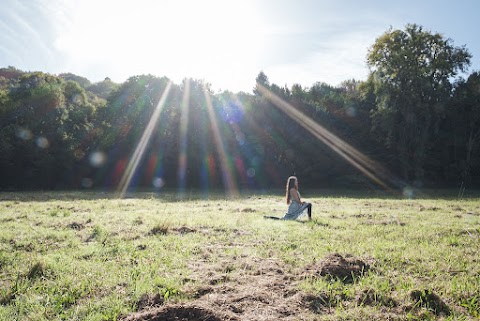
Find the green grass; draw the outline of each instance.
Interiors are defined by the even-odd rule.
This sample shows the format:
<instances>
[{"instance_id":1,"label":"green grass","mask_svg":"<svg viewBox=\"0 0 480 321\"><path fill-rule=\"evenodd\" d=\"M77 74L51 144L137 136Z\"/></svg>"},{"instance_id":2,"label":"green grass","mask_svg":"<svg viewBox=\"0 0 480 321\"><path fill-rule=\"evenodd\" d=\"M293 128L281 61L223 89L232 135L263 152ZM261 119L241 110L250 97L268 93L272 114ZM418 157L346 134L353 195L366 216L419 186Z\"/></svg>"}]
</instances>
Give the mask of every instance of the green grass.
<instances>
[{"instance_id":1,"label":"green grass","mask_svg":"<svg viewBox=\"0 0 480 321\"><path fill-rule=\"evenodd\" d=\"M282 195L250 195L228 200L218 196L203 199L194 195L180 201L172 194L137 193L126 199L116 199L109 193L79 192L47 193L0 193L0 320L117 320L135 311L142 311L145 298L157 298L147 304L155 306L194 303L233 315L242 320L253 320L249 305L239 306L240 300L257 300L261 305L276 295L273 290L283 291L276 302L293 313L280 312L277 319L326 320L390 319L395 320L474 320L480 318L480 198L457 199L455 193L413 199L391 198L372 194L346 197L318 192L304 195L313 203L313 221L301 223L263 219L263 215L281 216L286 208ZM312 274L326 256L333 253L354 257L368 263L370 268L366 274L354 276L352 283ZM275 301L259 308L276 314ZM233 299L227 307L214 299L223 295L223 300Z\"/></svg>"}]
</instances>

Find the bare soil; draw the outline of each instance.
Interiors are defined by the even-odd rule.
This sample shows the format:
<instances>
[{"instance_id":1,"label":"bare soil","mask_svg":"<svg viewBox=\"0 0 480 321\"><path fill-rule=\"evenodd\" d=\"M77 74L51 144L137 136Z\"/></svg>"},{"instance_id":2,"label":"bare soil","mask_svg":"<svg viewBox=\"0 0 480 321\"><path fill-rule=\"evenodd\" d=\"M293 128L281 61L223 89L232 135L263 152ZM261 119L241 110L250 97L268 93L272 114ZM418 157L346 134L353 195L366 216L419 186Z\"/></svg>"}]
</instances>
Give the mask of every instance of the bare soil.
<instances>
[{"instance_id":1,"label":"bare soil","mask_svg":"<svg viewBox=\"0 0 480 321\"><path fill-rule=\"evenodd\" d=\"M216 315L217 313L202 307L191 305L177 305L175 306L167 306L158 310L154 310L133 314L125 319L125 321L174 321L172 320L181 321L197 320L208 321L212 321L233 320Z\"/></svg>"},{"instance_id":2,"label":"bare soil","mask_svg":"<svg viewBox=\"0 0 480 321\"><path fill-rule=\"evenodd\" d=\"M327 256L319 262L306 267L306 276L321 276L330 278L339 279L344 282L352 282L357 277L361 276L370 269L370 264L363 261L352 256L348 255L344 257L336 252Z\"/></svg>"},{"instance_id":3,"label":"bare soil","mask_svg":"<svg viewBox=\"0 0 480 321\"><path fill-rule=\"evenodd\" d=\"M361 277L369 268L369 264L357 258L349 256L345 258L338 254L332 254L315 263L297 270L287 267L284 263L277 259L252 258L247 256L231 257L215 264L209 263L208 260L189 263L192 277L198 281L189 284L199 283L203 285L184 289L186 295L192 299L189 303L169 304L164 305L160 297L144 297L138 305L139 311L125 317L123 321L204 320L246 320L311 320L312 315L327 313L332 309L332 298L306 294L298 289L298 283L307 278L323 277L336 278L348 282L355 277ZM364 301L369 301L368 293Z\"/></svg>"}]
</instances>

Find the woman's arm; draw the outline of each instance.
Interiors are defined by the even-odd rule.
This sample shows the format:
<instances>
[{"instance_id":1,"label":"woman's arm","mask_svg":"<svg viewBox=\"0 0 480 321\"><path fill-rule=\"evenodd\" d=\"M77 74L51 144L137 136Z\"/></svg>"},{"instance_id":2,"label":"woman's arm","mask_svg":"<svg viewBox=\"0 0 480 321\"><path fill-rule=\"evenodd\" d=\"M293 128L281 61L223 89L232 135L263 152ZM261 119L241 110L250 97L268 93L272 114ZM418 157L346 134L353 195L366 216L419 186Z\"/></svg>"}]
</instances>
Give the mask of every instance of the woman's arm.
<instances>
[{"instance_id":1,"label":"woman's arm","mask_svg":"<svg viewBox=\"0 0 480 321\"><path fill-rule=\"evenodd\" d=\"M290 190L290 194L291 196L297 203L302 204L299 196L296 189L295 188L291 188Z\"/></svg>"}]
</instances>

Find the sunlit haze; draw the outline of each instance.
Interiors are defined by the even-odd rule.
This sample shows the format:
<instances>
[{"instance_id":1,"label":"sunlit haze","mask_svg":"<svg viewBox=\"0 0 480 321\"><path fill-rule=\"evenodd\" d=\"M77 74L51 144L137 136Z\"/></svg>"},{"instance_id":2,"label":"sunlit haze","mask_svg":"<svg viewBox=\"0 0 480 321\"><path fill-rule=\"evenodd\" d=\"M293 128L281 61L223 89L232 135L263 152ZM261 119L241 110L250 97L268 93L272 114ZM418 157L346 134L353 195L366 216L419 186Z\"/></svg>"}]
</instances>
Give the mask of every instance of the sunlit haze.
<instances>
[{"instance_id":1,"label":"sunlit haze","mask_svg":"<svg viewBox=\"0 0 480 321\"><path fill-rule=\"evenodd\" d=\"M259 67L257 58L261 49L260 35L257 31L262 29L259 20L255 16L256 11L251 2L238 2L232 5L225 1L139 1L135 2L81 1L70 7L71 20L64 31L60 32L54 46L69 58L66 64L68 71L80 67L85 70L93 68L104 70L102 64L106 66L107 75L115 79L122 79L135 74L151 73L160 76L164 75L179 83L185 77L204 79L229 88L253 78Z\"/></svg>"},{"instance_id":2,"label":"sunlit haze","mask_svg":"<svg viewBox=\"0 0 480 321\"><path fill-rule=\"evenodd\" d=\"M109 77L116 82L123 82L130 76L142 74L166 76L176 83L187 77L202 79L211 84L214 89L251 92L255 84L255 76L263 70L271 81L282 86L297 83L307 87L319 81L334 85L351 78L364 80L368 72L365 62L368 47L389 27L402 28L408 23L417 23L434 32L439 32L452 39L456 45L465 45L473 54L472 69L478 69L480 45L475 32L480 26L473 14L478 11L479 4L472 0L464 1L455 8L445 1L406 1L397 3L342 1L337 2L304 0L294 1L253 0L231 1L214 0L194 1L189 0L161 1L101 1L85 0L81 1L39 0L23 1L1 0L0 25L0 67L12 66L27 71L41 71L53 73L71 72L95 82Z\"/></svg>"}]
</instances>

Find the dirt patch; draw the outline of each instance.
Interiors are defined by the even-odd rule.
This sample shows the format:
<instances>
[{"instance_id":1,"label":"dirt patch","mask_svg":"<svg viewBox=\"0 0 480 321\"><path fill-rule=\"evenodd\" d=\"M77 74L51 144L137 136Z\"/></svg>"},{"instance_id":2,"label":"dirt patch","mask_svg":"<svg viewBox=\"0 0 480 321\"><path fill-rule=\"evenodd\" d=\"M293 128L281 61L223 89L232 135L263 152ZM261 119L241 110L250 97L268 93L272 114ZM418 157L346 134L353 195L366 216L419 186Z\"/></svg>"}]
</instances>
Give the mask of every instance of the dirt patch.
<instances>
[{"instance_id":1,"label":"dirt patch","mask_svg":"<svg viewBox=\"0 0 480 321\"><path fill-rule=\"evenodd\" d=\"M451 311L445 302L436 294L432 291L427 289L425 290L415 290L410 293L410 299L414 302L415 306L419 306L427 309L433 312L437 315L446 315L446 316L450 315Z\"/></svg>"},{"instance_id":2,"label":"dirt patch","mask_svg":"<svg viewBox=\"0 0 480 321\"><path fill-rule=\"evenodd\" d=\"M347 283L352 282L356 277L360 277L370 269L370 264L347 254L346 258L336 252L327 256L320 261L307 267L304 276L307 277L316 277L321 276L340 280Z\"/></svg>"},{"instance_id":3,"label":"dirt patch","mask_svg":"<svg viewBox=\"0 0 480 321\"><path fill-rule=\"evenodd\" d=\"M158 224L149 230L146 236L161 235L174 234L178 234L182 235L192 233L199 233L207 235L216 234L223 234L227 233L231 235L241 236L244 235L248 235L249 233L245 231L237 229L214 228L208 227L200 227L194 228L185 226L177 227L173 227L166 224Z\"/></svg>"},{"instance_id":4,"label":"dirt patch","mask_svg":"<svg viewBox=\"0 0 480 321\"><path fill-rule=\"evenodd\" d=\"M225 314L217 313L209 309L193 305L172 305L144 312L133 314L122 320L125 321L173 321L171 320L180 321L192 321L196 320L209 321L229 321L238 320L237 318L226 315Z\"/></svg>"},{"instance_id":5,"label":"dirt patch","mask_svg":"<svg viewBox=\"0 0 480 321\"><path fill-rule=\"evenodd\" d=\"M159 225L161 224L154 226L148 233L147 235L149 236L158 235L165 235L167 234L169 230L169 226L167 225Z\"/></svg>"},{"instance_id":6,"label":"dirt patch","mask_svg":"<svg viewBox=\"0 0 480 321\"><path fill-rule=\"evenodd\" d=\"M42 262L38 262L32 266L27 274L27 278L30 280L36 279L41 277L44 276L46 268L44 264Z\"/></svg>"},{"instance_id":7,"label":"dirt patch","mask_svg":"<svg viewBox=\"0 0 480 321\"><path fill-rule=\"evenodd\" d=\"M241 236L245 235L249 235L250 233L246 231L238 229L215 228L208 227L200 227L197 232L204 234L204 235L219 234L223 234L227 233L230 235Z\"/></svg>"},{"instance_id":8,"label":"dirt patch","mask_svg":"<svg viewBox=\"0 0 480 321\"><path fill-rule=\"evenodd\" d=\"M476 216L480 216L480 213L478 212L468 212L465 214Z\"/></svg>"},{"instance_id":9,"label":"dirt patch","mask_svg":"<svg viewBox=\"0 0 480 321\"><path fill-rule=\"evenodd\" d=\"M194 233L197 231L193 228L191 228L184 226L177 228L172 228L172 232L173 231L177 233L182 234Z\"/></svg>"},{"instance_id":10,"label":"dirt patch","mask_svg":"<svg viewBox=\"0 0 480 321\"><path fill-rule=\"evenodd\" d=\"M18 244L16 240L12 239L9 242L10 245L16 250L22 250L28 252L32 252L35 248L34 244L33 244L30 242L26 244L19 243Z\"/></svg>"},{"instance_id":11,"label":"dirt patch","mask_svg":"<svg viewBox=\"0 0 480 321\"><path fill-rule=\"evenodd\" d=\"M356 301L357 305L364 306L383 306L391 308L397 307L398 303L392 298L388 296L378 293L372 289L367 289L362 292L356 295Z\"/></svg>"},{"instance_id":12,"label":"dirt patch","mask_svg":"<svg viewBox=\"0 0 480 321\"><path fill-rule=\"evenodd\" d=\"M182 235L192 233L196 233L197 231L196 229L185 226L177 227L172 227L166 224L158 224L151 229L150 230L147 235L150 236L157 235L178 234Z\"/></svg>"},{"instance_id":13,"label":"dirt patch","mask_svg":"<svg viewBox=\"0 0 480 321\"><path fill-rule=\"evenodd\" d=\"M67 227L71 229L77 230L81 230L85 228L86 227L82 224L77 222L73 222L67 225Z\"/></svg>"},{"instance_id":14,"label":"dirt patch","mask_svg":"<svg viewBox=\"0 0 480 321\"><path fill-rule=\"evenodd\" d=\"M300 279L294 277L281 261L274 259L266 259L246 257L236 257L236 260L223 260L215 264L200 261L190 262L189 267L191 274L192 282L184 287L184 295L193 299L188 305L167 305L155 310L148 310L144 312L133 314L124 319L125 321L150 320L250 320L297 320L305 313L309 311L305 304L304 295L297 290L297 284ZM196 287L194 280L200 280L202 284Z\"/></svg>"},{"instance_id":15,"label":"dirt patch","mask_svg":"<svg viewBox=\"0 0 480 321\"><path fill-rule=\"evenodd\" d=\"M319 314L334 313L335 307L341 305L346 306L354 300L353 296L348 297L341 294L330 294L323 292L311 296L299 290L299 284L305 280L305 268L310 275L318 276L337 277L345 280L361 275L369 269L369 264L350 256L344 257L338 254L331 254L316 264L298 269L290 267L281 260L273 258L264 258L245 256L225 256L214 263L209 259L192 261L188 263L190 274L181 294L190 300L188 304L176 304L168 303L152 309L155 304L162 304L161 300L156 301L147 296L137 304L139 311L126 317L123 321L194 320L240 320L244 321L257 320L278 320L287 321L312 319L312 313ZM375 300L367 294L365 300Z\"/></svg>"},{"instance_id":16,"label":"dirt patch","mask_svg":"<svg viewBox=\"0 0 480 321\"><path fill-rule=\"evenodd\" d=\"M371 214L355 214L353 215L352 216L352 217L357 218L364 218L371 219L375 216Z\"/></svg>"},{"instance_id":17,"label":"dirt patch","mask_svg":"<svg viewBox=\"0 0 480 321\"><path fill-rule=\"evenodd\" d=\"M159 294L153 295L145 294L140 297L140 298L136 304L136 310L139 311L145 310L150 308L162 306L164 302L164 297Z\"/></svg>"},{"instance_id":18,"label":"dirt patch","mask_svg":"<svg viewBox=\"0 0 480 321\"><path fill-rule=\"evenodd\" d=\"M321 292L316 295L304 295L304 299L306 307L315 313L320 314L328 312L330 309L334 308L342 303L349 299L344 295L333 295L329 293L325 292Z\"/></svg>"}]
</instances>

